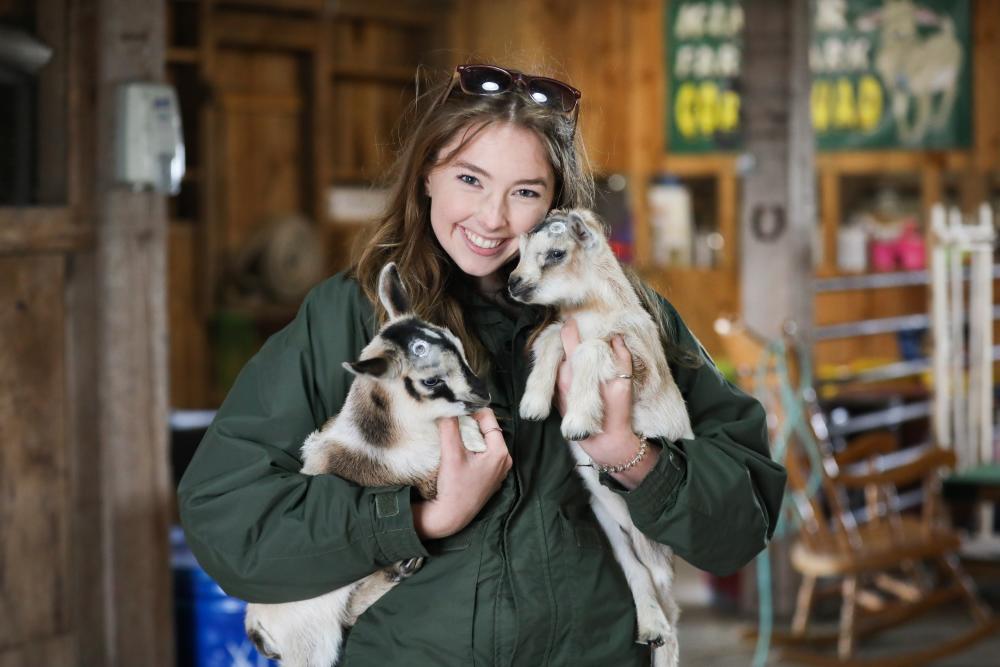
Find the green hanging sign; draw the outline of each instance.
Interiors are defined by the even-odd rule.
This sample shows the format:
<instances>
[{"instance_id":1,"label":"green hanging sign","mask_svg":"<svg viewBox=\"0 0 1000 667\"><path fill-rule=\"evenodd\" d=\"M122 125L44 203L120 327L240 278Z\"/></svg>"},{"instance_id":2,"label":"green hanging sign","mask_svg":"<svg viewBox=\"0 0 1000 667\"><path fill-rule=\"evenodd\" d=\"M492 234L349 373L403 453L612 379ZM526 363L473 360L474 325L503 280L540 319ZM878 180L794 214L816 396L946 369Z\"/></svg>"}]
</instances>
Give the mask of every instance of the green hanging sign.
<instances>
[{"instance_id":1,"label":"green hanging sign","mask_svg":"<svg viewBox=\"0 0 1000 667\"><path fill-rule=\"evenodd\" d=\"M960 148L970 146L972 118L970 0L812 0L812 35L810 53L812 122L819 150L896 148L919 149ZM668 122L669 151L677 153L735 150L740 147L739 80L742 53L743 3L739 0L671 0L667 14L667 55L669 71Z\"/></svg>"}]
</instances>

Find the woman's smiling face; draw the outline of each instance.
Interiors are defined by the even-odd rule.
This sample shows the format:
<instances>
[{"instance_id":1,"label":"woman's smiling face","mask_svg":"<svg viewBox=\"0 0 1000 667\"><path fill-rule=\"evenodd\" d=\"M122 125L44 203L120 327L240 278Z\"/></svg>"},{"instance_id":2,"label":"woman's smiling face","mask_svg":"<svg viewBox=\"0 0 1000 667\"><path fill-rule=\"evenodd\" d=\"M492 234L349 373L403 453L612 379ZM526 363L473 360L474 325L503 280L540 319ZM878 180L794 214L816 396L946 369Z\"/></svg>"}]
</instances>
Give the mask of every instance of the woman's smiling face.
<instances>
[{"instance_id":1,"label":"woman's smiling face","mask_svg":"<svg viewBox=\"0 0 1000 667\"><path fill-rule=\"evenodd\" d=\"M439 243L463 272L471 276L488 279L518 251L518 237L536 225L550 209L554 194L554 175L540 140L532 131L512 124L494 124L485 128L448 161L433 168L426 179L427 192L431 200L430 216L432 228ZM440 152L445 157L458 146L469 130L459 132Z\"/></svg>"}]
</instances>

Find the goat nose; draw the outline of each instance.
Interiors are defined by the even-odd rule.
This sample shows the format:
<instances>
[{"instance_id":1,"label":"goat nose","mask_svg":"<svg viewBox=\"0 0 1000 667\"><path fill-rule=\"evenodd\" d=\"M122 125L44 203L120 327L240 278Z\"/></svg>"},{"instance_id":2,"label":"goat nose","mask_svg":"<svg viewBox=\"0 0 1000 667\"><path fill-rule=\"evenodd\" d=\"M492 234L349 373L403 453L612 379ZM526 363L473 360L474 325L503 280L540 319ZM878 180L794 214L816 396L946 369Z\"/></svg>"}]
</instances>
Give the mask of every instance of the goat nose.
<instances>
[{"instance_id":1,"label":"goat nose","mask_svg":"<svg viewBox=\"0 0 1000 667\"><path fill-rule=\"evenodd\" d=\"M521 285L523 281L520 277L511 275L508 281L508 288L511 293L515 292L520 285Z\"/></svg>"}]
</instances>

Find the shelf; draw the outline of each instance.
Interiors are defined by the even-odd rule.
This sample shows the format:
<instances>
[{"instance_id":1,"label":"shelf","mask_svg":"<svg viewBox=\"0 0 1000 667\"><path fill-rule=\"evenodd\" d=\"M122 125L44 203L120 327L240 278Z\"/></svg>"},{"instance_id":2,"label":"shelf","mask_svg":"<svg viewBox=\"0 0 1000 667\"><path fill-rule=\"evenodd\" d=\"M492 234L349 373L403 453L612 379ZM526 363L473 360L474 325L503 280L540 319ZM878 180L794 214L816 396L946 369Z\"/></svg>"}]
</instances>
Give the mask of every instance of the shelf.
<instances>
[{"instance_id":1,"label":"shelf","mask_svg":"<svg viewBox=\"0 0 1000 667\"><path fill-rule=\"evenodd\" d=\"M882 334L917 329L929 329L931 325L931 317L926 314L915 314L903 316L871 319L840 324L836 324L816 327L814 337L816 341L847 338ZM994 305L992 311L993 321L1000 319L1000 305Z\"/></svg>"},{"instance_id":2,"label":"shelf","mask_svg":"<svg viewBox=\"0 0 1000 667\"><path fill-rule=\"evenodd\" d=\"M860 382L881 382L919 375L931 369L931 362L926 359L915 359L917 360L895 362L857 372L846 372L830 378L818 378L814 381L819 385L825 385L846 384Z\"/></svg>"},{"instance_id":3,"label":"shelf","mask_svg":"<svg viewBox=\"0 0 1000 667\"><path fill-rule=\"evenodd\" d=\"M932 407L931 401L923 401L904 405L895 406L839 421L836 418L837 413L836 409L831 414L829 429L831 436L842 436L864 431L879 429L905 422L928 417L931 415Z\"/></svg>"},{"instance_id":4,"label":"shelf","mask_svg":"<svg viewBox=\"0 0 1000 667\"><path fill-rule=\"evenodd\" d=\"M927 270L859 274L829 274L825 277L817 278L812 285L814 293L852 291L859 290L889 288L907 286L925 286L930 284L930 276ZM1000 279L1000 264L993 264L993 279ZM963 280L969 280L970 271L966 266L963 270Z\"/></svg>"},{"instance_id":5,"label":"shelf","mask_svg":"<svg viewBox=\"0 0 1000 667\"><path fill-rule=\"evenodd\" d=\"M885 150L875 151L816 152L816 169L820 171L828 170L844 175L880 174L906 172L920 173L929 163L946 170L959 171L967 168L970 157L968 151L955 150L947 151L919 150Z\"/></svg>"}]
</instances>

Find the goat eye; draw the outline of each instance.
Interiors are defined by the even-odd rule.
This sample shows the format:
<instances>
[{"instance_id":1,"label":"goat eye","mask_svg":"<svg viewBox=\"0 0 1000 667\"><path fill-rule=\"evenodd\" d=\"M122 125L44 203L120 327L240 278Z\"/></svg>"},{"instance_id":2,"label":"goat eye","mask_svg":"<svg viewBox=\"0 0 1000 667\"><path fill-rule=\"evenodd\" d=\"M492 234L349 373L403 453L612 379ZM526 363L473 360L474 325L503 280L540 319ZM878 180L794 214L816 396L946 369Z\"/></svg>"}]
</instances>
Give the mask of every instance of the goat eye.
<instances>
[{"instance_id":1,"label":"goat eye","mask_svg":"<svg viewBox=\"0 0 1000 667\"><path fill-rule=\"evenodd\" d=\"M432 387L436 386L441 382L440 378L436 377L432 377L421 380L422 384L427 387Z\"/></svg>"},{"instance_id":2,"label":"goat eye","mask_svg":"<svg viewBox=\"0 0 1000 667\"><path fill-rule=\"evenodd\" d=\"M550 260L558 261L564 258L566 253L562 250L554 249L549 251L546 258Z\"/></svg>"}]
</instances>

